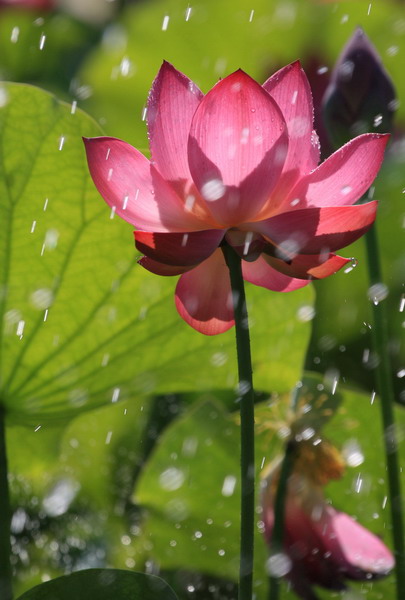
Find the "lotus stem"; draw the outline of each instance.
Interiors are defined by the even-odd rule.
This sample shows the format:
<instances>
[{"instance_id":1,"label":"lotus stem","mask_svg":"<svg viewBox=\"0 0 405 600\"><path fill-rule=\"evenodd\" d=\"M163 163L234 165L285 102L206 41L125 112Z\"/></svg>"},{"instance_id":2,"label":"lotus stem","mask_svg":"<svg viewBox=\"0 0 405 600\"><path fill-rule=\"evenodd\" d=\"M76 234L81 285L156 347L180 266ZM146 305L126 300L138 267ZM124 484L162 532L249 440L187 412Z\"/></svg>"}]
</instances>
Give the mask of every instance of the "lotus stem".
<instances>
[{"instance_id":1,"label":"lotus stem","mask_svg":"<svg viewBox=\"0 0 405 600\"><path fill-rule=\"evenodd\" d=\"M10 535L11 511L9 495L7 457L6 449L5 428L5 417L6 411L0 403L0 598L3 600L12 600L13 596L12 587L12 575L10 559L11 553Z\"/></svg>"},{"instance_id":2,"label":"lotus stem","mask_svg":"<svg viewBox=\"0 0 405 600\"><path fill-rule=\"evenodd\" d=\"M241 259L229 245L225 244L222 248L227 266L230 274L235 325L238 369L241 428L241 531L238 600L252 600L254 540L255 490L254 439L254 395L252 375L252 367L248 318L241 264Z\"/></svg>"},{"instance_id":3,"label":"lotus stem","mask_svg":"<svg viewBox=\"0 0 405 600\"><path fill-rule=\"evenodd\" d=\"M392 524L392 535L394 548L397 600L403 600L405 596L405 530L402 509L403 505L401 489L400 470L397 435L395 423L394 406L394 395L391 364L389 355L386 308L384 303L376 300L373 304L373 320L372 337L374 349L378 359L375 372L377 392L380 398L381 415L383 428L383 435L388 482L389 502ZM380 260L379 245L375 223L365 235L368 271L370 286L382 284L382 272Z\"/></svg>"}]
</instances>

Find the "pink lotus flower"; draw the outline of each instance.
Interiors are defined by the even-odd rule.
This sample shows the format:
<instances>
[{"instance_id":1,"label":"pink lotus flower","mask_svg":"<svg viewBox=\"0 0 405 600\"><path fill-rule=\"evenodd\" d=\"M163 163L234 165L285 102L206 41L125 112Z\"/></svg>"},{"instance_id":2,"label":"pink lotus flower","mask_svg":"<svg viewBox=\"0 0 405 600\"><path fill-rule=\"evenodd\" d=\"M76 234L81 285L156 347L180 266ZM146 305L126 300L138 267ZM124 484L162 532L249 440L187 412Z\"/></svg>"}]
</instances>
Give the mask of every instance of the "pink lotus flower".
<instances>
[{"instance_id":1,"label":"pink lotus flower","mask_svg":"<svg viewBox=\"0 0 405 600\"><path fill-rule=\"evenodd\" d=\"M376 218L376 201L353 206L374 180L382 161L388 135L364 134L347 144L318 167L319 145L313 126L312 97L306 77L297 61L271 76L262 87L240 69L219 82L205 95L186 77L165 61L153 83L148 102L148 121L151 161L124 141L108 137L85 139L90 172L100 194L118 215L136 227L135 236L136 247L145 256L138 261L146 269L158 275L181 275L176 288L175 299L178 312L194 329L210 335L224 332L234 324L228 272L220 246L229 243L243 259L243 276L246 281L276 291L285 292L304 287L310 280L327 277L343 267L349 260L334 253L363 235Z\"/></svg>"},{"instance_id":2,"label":"pink lotus flower","mask_svg":"<svg viewBox=\"0 0 405 600\"><path fill-rule=\"evenodd\" d=\"M308 464L308 474L303 474L296 470L290 479L285 507L284 528L284 545L280 563L283 570L279 574L289 580L295 593L304 600L318 600L311 586L316 585L333 590L341 590L346 588L345 580L367 580L387 575L394 566L394 559L392 554L379 538L355 521L345 513L338 511L325 501L321 485L314 481L313 473L325 467L326 460L321 460L321 466L317 463ZM263 495L263 520L267 542L271 543L274 515L273 507L276 481L279 475L280 463L278 463L267 480ZM332 473L329 478L340 478L340 465L331 464ZM325 483L328 479L327 473L316 473L315 477ZM277 555L274 563L277 565Z\"/></svg>"}]
</instances>

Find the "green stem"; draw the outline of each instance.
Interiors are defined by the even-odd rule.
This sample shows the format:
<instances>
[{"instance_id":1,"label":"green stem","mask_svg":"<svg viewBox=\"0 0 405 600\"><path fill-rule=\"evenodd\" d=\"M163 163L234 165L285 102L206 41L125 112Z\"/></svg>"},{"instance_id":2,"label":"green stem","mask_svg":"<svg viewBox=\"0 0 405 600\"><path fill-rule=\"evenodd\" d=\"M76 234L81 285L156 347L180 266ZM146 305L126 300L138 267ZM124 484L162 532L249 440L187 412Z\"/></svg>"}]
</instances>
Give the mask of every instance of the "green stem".
<instances>
[{"instance_id":1,"label":"green stem","mask_svg":"<svg viewBox=\"0 0 405 600\"><path fill-rule=\"evenodd\" d=\"M238 368L241 426L241 534L240 567L238 600L252 600L254 535L255 493L254 439L254 396L248 318L241 264L241 259L229 245L223 245L222 249L230 275L235 323Z\"/></svg>"},{"instance_id":2,"label":"green stem","mask_svg":"<svg viewBox=\"0 0 405 600\"><path fill-rule=\"evenodd\" d=\"M386 309L384 302L373 303L373 315L374 321L372 331L373 343L375 352L378 357L378 363L376 369L376 386L380 401L388 481L394 550L396 563L395 567L396 577L397 600L405 600L405 533L402 509L402 502L398 445L396 433L394 410L394 394L388 342ZM370 285L382 284L382 274L376 225L374 224L365 236L369 277Z\"/></svg>"},{"instance_id":3,"label":"green stem","mask_svg":"<svg viewBox=\"0 0 405 600\"><path fill-rule=\"evenodd\" d=\"M294 457L295 449L294 442L288 441L281 467L279 480L278 482L274 505L274 524L271 539L271 555L273 556L283 552L284 524L286 498L288 486L288 481L293 469L294 463ZM278 600L280 587L279 585L280 577L270 574L269 600Z\"/></svg>"},{"instance_id":4,"label":"green stem","mask_svg":"<svg viewBox=\"0 0 405 600\"><path fill-rule=\"evenodd\" d=\"M9 496L6 446L5 433L5 409L0 405L0 596L1 600L12 600L13 596L12 589L12 576L10 558L11 554L10 535L11 512Z\"/></svg>"}]
</instances>

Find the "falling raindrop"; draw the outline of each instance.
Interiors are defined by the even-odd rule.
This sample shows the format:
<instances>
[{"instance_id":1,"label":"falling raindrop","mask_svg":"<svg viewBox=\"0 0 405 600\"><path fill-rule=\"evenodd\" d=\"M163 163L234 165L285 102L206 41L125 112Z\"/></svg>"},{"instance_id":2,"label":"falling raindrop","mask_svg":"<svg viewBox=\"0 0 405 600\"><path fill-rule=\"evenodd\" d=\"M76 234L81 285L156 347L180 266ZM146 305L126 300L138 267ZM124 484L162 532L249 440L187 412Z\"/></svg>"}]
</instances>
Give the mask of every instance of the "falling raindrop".
<instances>
[{"instance_id":1,"label":"falling raindrop","mask_svg":"<svg viewBox=\"0 0 405 600\"><path fill-rule=\"evenodd\" d=\"M39 49L42 50L43 50L46 40L46 35L42 32L40 37L39 44Z\"/></svg>"},{"instance_id":2,"label":"falling raindrop","mask_svg":"<svg viewBox=\"0 0 405 600\"><path fill-rule=\"evenodd\" d=\"M215 201L223 197L225 193L225 187L223 183L220 179L212 179L204 183L201 188L201 194L205 200L210 201Z\"/></svg>"},{"instance_id":3,"label":"falling raindrop","mask_svg":"<svg viewBox=\"0 0 405 600\"><path fill-rule=\"evenodd\" d=\"M269 557L266 563L266 568L267 572L270 576L279 578L283 577L289 573L291 569L292 565L291 559L287 555L283 553L276 553Z\"/></svg>"},{"instance_id":4,"label":"falling raindrop","mask_svg":"<svg viewBox=\"0 0 405 600\"><path fill-rule=\"evenodd\" d=\"M379 114L375 116L374 119L373 123L374 127L378 127L382 123L383 119L383 116L380 114Z\"/></svg>"},{"instance_id":5,"label":"falling raindrop","mask_svg":"<svg viewBox=\"0 0 405 600\"><path fill-rule=\"evenodd\" d=\"M357 467L364 463L364 455L361 449L360 445L357 440L351 439L346 441L343 445L342 450L342 454L348 466L353 467Z\"/></svg>"},{"instance_id":6,"label":"falling raindrop","mask_svg":"<svg viewBox=\"0 0 405 600\"><path fill-rule=\"evenodd\" d=\"M170 18L168 15L165 15L163 19L162 26L162 31L166 31L167 30Z\"/></svg>"},{"instance_id":7,"label":"falling raindrop","mask_svg":"<svg viewBox=\"0 0 405 600\"><path fill-rule=\"evenodd\" d=\"M20 31L19 27L15 26L12 30L10 39L13 44L17 43L19 36Z\"/></svg>"},{"instance_id":8,"label":"falling raindrop","mask_svg":"<svg viewBox=\"0 0 405 600\"><path fill-rule=\"evenodd\" d=\"M298 309L297 313L297 317L299 321L303 322L307 322L312 320L315 316L315 308L309 305L303 305Z\"/></svg>"},{"instance_id":9,"label":"falling raindrop","mask_svg":"<svg viewBox=\"0 0 405 600\"><path fill-rule=\"evenodd\" d=\"M369 288L367 293L369 300L373 302L374 305L377 305L388 296L389 291L386 285L382 283L378 283L373 285Z\"/></svg>"},{"instance_id":10,"label":"falling raindrop","mask_svg":"<svg viewBox=\"0 0 405 600\"><path fill-rule=\"evenodd\" d=\"M236 477L232 475L227 475L224 480L221 493L225 497L229 497L233 495L235 489L236 483Z\"/></svg>"}]
</instances>

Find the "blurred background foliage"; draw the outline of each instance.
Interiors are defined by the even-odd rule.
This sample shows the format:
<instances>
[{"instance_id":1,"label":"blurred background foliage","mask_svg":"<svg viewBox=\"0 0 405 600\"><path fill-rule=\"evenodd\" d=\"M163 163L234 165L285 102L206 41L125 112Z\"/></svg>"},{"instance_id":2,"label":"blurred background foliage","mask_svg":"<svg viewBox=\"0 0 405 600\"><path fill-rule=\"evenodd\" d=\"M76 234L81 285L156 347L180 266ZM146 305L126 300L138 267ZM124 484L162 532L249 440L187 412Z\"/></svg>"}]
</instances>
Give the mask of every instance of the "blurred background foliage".
<instances>
[{"instance_id":1,"label":"blurred background foliage","mask_svg":"<svg viewBox=\"0 0 405 600\"><path fill-rule=\"evenodd\" d=\"M386 289L381 300L387 304L391 353L397 401L398 435L404 453L404 282L403 203L405 148L402 131L405 122L404 87L405 17L402 2L279 0L151 0L138 2L64 1L47 3L50 10L30 10L0 2L0 79L33 84L52 92L66 104L30 87L0 84L0 127L3 146L2 175L18 208L12 215L5 200L0 201L3 224L12 235L1 242L2 279L1 316L4 320L0 392L8 417L7 437L13 510L13 559L16 595L39 582L82 568L107 566L163 575L182 599L229 600L235 597L238 537L238 424L234 390L236 379L233 331L210 340L192 331L179 319L173 305L174 280L155 277L136 267L131 227L111 217L88 178L80 137L104 133L127 140L146 152L145 104L149 87L164 58L193 79L205 93L220 77L240 67L261 82L280 67L299 58L311 81L317 108L338 54L357 25L361 25L378 50L398 93L397 128L372 194L380 201L378 224ZM365 460L327 488L329 500L390 542L378 401L373 395L375 359L370 347L370 305L362 239L344 253L357 258L358 266L293 294L279 295L249 286L257 408L257 473L282 450L282 435L289 422L289 392L301 376L301 365L313 372L312 389L327 388L335 380L342 401L333 405L334 416L325 426L325 435L342 448L355 441ZM266 552L258 513L255 585L258 600L266 598ZM370 600L389 598L393 579L356 585L361 596ZM323 599L339 597L336 593L318 592ZM325 149L326 143L319 120L317 126ZM284 585L282 599L293 598ZM36 160L27 180L24 174Z\"/></svg>"}]
</instances>

